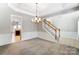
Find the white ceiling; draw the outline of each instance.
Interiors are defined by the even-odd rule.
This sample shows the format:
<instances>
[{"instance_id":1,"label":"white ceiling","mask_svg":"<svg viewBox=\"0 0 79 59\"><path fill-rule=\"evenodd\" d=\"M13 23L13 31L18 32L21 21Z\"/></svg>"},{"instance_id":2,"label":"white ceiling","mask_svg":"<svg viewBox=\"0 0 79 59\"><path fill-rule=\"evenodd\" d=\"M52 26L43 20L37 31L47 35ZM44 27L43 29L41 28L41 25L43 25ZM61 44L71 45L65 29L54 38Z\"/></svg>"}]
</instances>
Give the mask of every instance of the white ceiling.
<instances>
[{"instance_id":1,"label":"white ceiling","mask_svg":"<svg viewBox=\"0 0 79 59\"><path fill-rule=\"evenodd\" d=\"M79 4L75 3L38 3L38 9L37 7L38 11L38 16L43 16L53 14L64 10L73 8L78 6ZM36 10L35 11L36 8L36 4L34 3L14 3L12 4L8 4L9 7L16 11L27 14L33 16L37 15L36 14L36 11L35 13Z\"/></svg>"}]
</instances>

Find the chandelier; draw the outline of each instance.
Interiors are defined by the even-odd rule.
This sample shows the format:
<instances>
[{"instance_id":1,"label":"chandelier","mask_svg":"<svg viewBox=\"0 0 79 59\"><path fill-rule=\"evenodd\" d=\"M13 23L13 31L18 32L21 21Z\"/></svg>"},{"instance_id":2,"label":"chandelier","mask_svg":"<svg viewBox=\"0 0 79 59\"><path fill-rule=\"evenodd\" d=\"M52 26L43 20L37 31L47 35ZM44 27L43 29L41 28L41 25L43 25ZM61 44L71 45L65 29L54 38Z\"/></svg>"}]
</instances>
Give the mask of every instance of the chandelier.
<instances>
[{"instance_id":1,"label":"chandelier","mask_svg":"<svg viewBox=\"0 0 79 59\"><path fill-rule=\"evenodd\" d=\"M38 8L38 3L36 3L36 15L32 20L32 22L36 23L40 23L41 22L41 18L39 17L38 16L38 11L37 6Z\"/></svg>"}]
</instances>

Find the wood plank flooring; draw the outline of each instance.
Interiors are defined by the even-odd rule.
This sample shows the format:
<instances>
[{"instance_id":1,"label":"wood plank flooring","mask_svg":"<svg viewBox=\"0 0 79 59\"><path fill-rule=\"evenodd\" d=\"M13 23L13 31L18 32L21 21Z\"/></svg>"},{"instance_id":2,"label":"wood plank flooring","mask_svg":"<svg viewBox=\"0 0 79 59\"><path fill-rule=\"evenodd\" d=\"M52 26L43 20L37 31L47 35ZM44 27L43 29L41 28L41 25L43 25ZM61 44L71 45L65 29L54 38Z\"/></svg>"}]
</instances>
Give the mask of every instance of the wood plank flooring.
<instances>
[{"instance_id":1,"label":"wood plank flooring","mask_svg":"<svg viewBox=\"0 0 79 59\"><path fill-rule=\"evenodd\" d=\"M74 55L78 53L77 49L72 47L60 44L52 42L47 41L39 38L33 38L35 39L27 40L23 41L10 44L6 45L0 47L0 55Z\"/></svg>"}]
</instances>

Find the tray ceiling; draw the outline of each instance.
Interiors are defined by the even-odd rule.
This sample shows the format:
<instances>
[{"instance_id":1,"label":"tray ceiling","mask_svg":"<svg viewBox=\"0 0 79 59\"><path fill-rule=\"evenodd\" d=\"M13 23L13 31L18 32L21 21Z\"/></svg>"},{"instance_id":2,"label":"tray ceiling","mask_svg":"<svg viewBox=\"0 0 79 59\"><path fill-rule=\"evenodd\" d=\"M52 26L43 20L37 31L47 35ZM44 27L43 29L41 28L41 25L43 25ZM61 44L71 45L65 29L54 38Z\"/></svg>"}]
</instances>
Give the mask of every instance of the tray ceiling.
<instances>
[{"instance_id":1,"label":"tray ceiling","mask_svg":"<svg viewBox=\"0 0 79 59\"><path fill-rule=\"evenodd\" d=\"M73 8L78 6L79 4L75 3L39 3L37 8L38 10L38 16L41 16L39 17L52 14L65 10ZM36 10L36 4L34 3L14 3L12 4L8 4L9 7L18 12L24 13L32 16L35 16L36 12L35 8Z\"/></svg>"}]
</instances>

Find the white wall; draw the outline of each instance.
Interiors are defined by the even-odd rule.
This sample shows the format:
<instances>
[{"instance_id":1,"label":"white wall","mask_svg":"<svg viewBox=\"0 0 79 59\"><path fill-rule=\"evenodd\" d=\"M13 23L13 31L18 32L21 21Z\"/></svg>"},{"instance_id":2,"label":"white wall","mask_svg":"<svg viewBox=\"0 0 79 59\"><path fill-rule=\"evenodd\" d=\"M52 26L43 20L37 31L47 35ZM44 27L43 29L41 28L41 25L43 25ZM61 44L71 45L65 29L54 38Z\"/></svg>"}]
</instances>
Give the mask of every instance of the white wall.
<instances>
[{"instance_id":1,"label":"white wall","mask_svg":"<svg viewBox=\"0 0 79 59\"><path fill-rule=\"evenodd\" d=\"M23 17L23 24L22 25L23 25L23 30L21 31L26 34L23 34L23 37L25 39L36 37L36 34L34 36L33 33L31 34L31 32L34 32L37 31L37 28L36 27L37 25L31 22L32 19L32 17L26 14L19 13L11 9L11 8L9 8L7 3L0 3L0 46L3 45L10 43L13 40L11 39L11 28L10 27L11 26L11 23L10 23L10 15L19 15ZM31 37L29 35L32 35ZM28 33L28 32L30 32ZM25 32L26 32L26 33ZM27 37L26 37L27 36Z\"/></svg>"},{"instance_id":2,"label":"white wall","mask_svg":"<svg viewBox=\"0 0 79 59\"><path fill-rule=\"evenodd\" d=\"M77 32L78 21L79 15L79 11L75 11L77 12L74 12L66 14L61 15L53 16L47 19L51 19L53 24L56 26L62 30L60 31L71 32Z\"/></svg>"},{"instance_id":3,"label":"white wall","mask_svg":"<svg viewBox=\"0 0 79 59\"><path fill-rule=\"evenodd\" d=\"M49 18L46 18L52 21L52 25L53 23L56 27L60 28L61 32L60 33L62 37L72 38L77 39L79 38L77 38L78 36L78 23L79 15L79 11L74 12L61 15L53 16ZM42 28L43 27L39 25L41 25L40 23L37 27L39 32L40 31L45 32Z\"/></svg>"},{"instance_id":4,"label":"white wall","mask_svg":"<svg viewBox=\"0 0 79 59\"><path fill-rule=\"evenodd\" d=\"M0 46L11 43L11 35L9 34L0 34Z\"/></svg>"},{"instance_id":5,"label":"white wall","mask_svg":"<svg viewBox=\"0 0 79 59\"><path fill-rule=\"evenodd\" d=\"M36 31L37 29L35 24L31 22L31 21L33 17L30 16L25 14L19 13L15 11L14 11L10 8L9 8L7 3L1 3L0 6L0 34L10 33L10 24L11 26L10 19L10 15L19 15L23 16L23 32L25 32Z\"/></svg>"},{"instance_id":6,"label":"white wall","mask_svg":"<svg viewBox=\"0 0 79 59\"><path fill-rule=\"evenodd\" d=\"M79 19L78 21L78 36L79 34Z\"/></svg>"},{"instance_id":7,"label":"white wall","mask_svg":"<svg viewBox=\"0 0 79 59\"><path fill-rule=\"evenodd\" d=\"M61 36L64 37L69 37L77 39L78 35L78 23L79 15L79 11L76 11L74 12L61 15L59 15L48 18L49 19L52 21L52 25L53 23L56 27L60 28L61 32Z\"/></svg>"}]
</instances>

